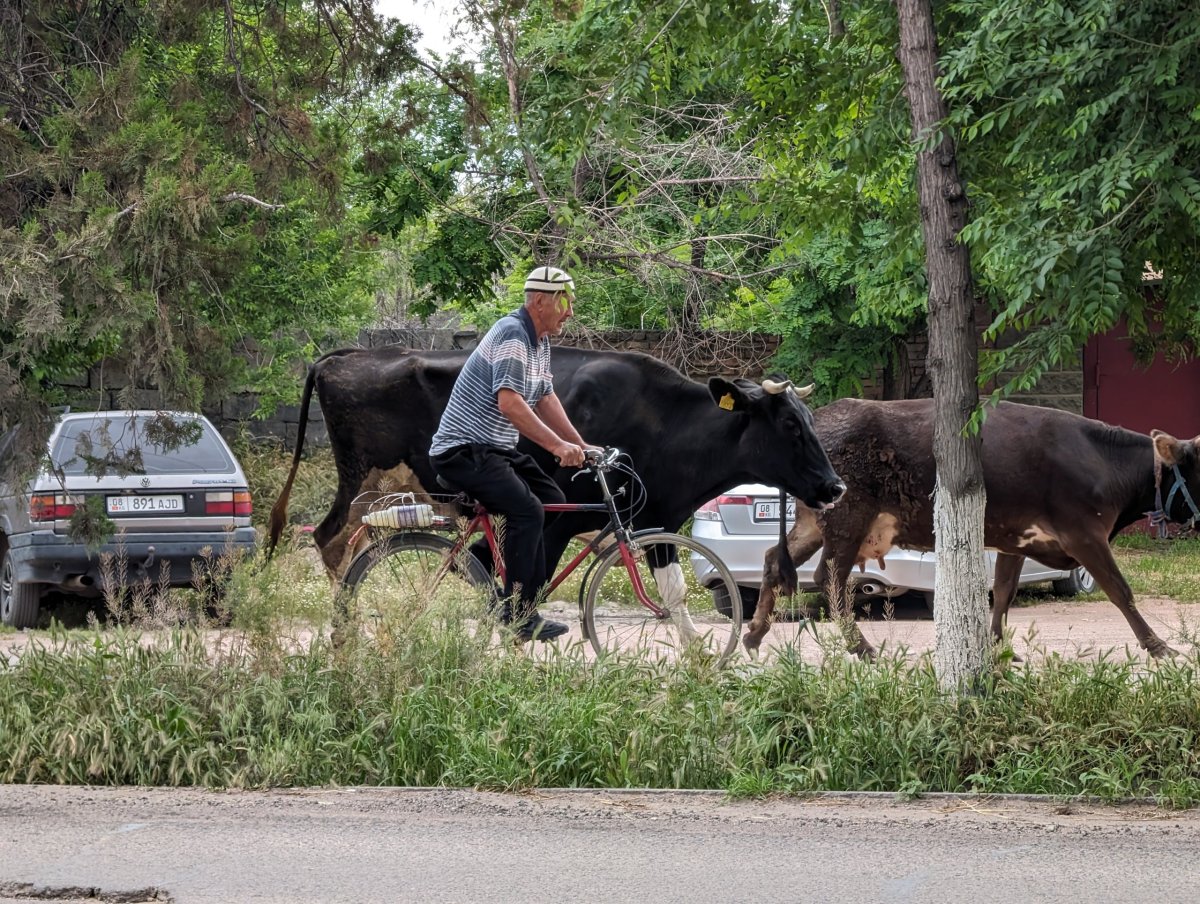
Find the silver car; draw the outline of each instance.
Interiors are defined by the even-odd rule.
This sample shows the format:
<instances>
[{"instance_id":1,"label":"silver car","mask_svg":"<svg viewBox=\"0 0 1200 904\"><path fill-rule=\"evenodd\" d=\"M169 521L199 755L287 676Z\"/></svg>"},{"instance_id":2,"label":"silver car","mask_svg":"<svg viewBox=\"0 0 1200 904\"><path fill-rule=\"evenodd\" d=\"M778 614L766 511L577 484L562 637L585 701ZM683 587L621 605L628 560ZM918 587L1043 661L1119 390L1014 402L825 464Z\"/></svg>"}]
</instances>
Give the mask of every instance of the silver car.
<instances>
[{"instance_id":1,"label":"silver car","mask_svg":"<svg viewBox=\"0 0 1200 904\"><path fill-rule=\"evenodd\" d=\"M225 555L253 552L257 535L251 524L252 503L245 474L218 430L202 415L177 412L103 411L62 414L49 437L46 465L28 484L17 487L0 484L0 621L18 629L36 625L42 598L50 589L97 597L103 592L102 556L107 552L125 562L125 581L187 585L193 582L193 564ZM71 518L85 505L108 517L115 532L97 547L70 535ZM13 438L0 436L0 460Z\"/></svg>"},{"instance_id":2,"label":"silver car","mask_svg":"<svg viewBox=\"0 0 1200 904\"><path fill-rule=\"evenodd\" d=\"M779 490L760 484L744 484L736 487L708 502L694 513L692 535L710 548L728 567L742 592L742 603L747 619L753 614L762 577L765 552L779 540ZM936 558L934 553L893 547L885 557L886 569L871 559L862 572L855 568L851 575L858 597L896 596L909 591L921 592L932 608ZM1095 580L1082 566L1069 571L1051 569L1028 557L1024 562L1020 585L1052 580L1055 593L1066 596L1093 592ZM797 567L798 585L801 590L819 590L814 577L820 557L820 551ZM996 553L988 550L987 561L989 581L994 573ZM788 527L794 519L794 500L789 499ZM728 612L728 603L721 598L716 604Z\"/></svg>"}]
</instances>

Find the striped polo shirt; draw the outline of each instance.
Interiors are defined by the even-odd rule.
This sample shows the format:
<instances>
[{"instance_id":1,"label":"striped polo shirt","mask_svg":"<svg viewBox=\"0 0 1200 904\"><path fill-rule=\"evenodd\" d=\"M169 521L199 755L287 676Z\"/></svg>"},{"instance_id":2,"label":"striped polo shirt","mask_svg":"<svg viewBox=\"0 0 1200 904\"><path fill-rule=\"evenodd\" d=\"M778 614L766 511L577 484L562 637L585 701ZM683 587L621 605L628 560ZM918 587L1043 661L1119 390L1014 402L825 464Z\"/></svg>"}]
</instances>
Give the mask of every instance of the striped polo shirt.
<instances>
[{"instance_id":1,"label":"striped polo shirt","mask_svg":"<svg viewBox=\"0 0 1200 904\"><path fill-rule=\"evenodd\" d=\"M500 411L497 397L500 389L505 388L518 392L532 408L553 390L548 336L539 341L530 314L523 307L497 321L469 356L455 383L450 398L432 442L429 454L436 455L461 445L472 443L510 449L518 445L519 431Z\"/></svg>"}]
</instances>

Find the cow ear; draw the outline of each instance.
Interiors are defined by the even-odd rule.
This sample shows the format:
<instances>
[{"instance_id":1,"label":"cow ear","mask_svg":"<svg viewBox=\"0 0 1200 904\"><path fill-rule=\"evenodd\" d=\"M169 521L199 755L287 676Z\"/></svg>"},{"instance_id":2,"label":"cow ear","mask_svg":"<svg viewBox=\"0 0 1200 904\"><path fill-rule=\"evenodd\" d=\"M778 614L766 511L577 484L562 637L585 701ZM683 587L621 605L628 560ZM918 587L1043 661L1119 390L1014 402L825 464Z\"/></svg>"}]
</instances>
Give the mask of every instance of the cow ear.
<instances>
[{"instance_id":1,"label":"cow ear","mask_svg":"<svg viewBox=\"0 0 1200 904\"><path fill-rule=\"evenodd\" d=\"M719 408L728 411L744 411L748 407L750 400L745 389L736 383L720 377L711 377L708 383L708 388L711 396Z\"/></svg>"},{"instance_id":2,"label":"cow ear","mask_svg":"<svg viewBox=\"0 0 1200 904\"><path fill-rule=\"evenodd\" d=\"M1166 465L1173 466L1179 463L1184 456L1183 444L1173 436L1161 430L1152 430L1150 434L1153 444L1156 458Z\"/></svg>"}]
</instances>

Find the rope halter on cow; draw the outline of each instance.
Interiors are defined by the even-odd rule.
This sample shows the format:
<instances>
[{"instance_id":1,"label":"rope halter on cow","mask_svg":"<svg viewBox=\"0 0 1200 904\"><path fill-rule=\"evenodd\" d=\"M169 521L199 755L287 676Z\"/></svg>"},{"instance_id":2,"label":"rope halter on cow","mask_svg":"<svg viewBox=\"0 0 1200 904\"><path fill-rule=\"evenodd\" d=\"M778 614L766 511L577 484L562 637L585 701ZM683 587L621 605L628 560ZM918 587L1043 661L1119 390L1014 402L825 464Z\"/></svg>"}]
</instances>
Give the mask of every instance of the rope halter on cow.
<instances>
[{"instance_id":1,"label":"rope halter on cow","mask_svg":"<svg viewBox=\"0 0 1200 904\"><path fill-rule=\"evenodd\" d=\"M1200 526L1200 510L1193 499L1177 464L1170 466L1175 478L1164 505L1162 495L1161 480L1163 463L1155 459L1156 509L1147 513L1151 526L1156 528L1159 540L1167 537L1167 523L1172 520L1169 514L1177 492L1181 492L1192 514L1190 518L1180 520L1186 530L1197 530Z\"/></svg>"}]
</instances>

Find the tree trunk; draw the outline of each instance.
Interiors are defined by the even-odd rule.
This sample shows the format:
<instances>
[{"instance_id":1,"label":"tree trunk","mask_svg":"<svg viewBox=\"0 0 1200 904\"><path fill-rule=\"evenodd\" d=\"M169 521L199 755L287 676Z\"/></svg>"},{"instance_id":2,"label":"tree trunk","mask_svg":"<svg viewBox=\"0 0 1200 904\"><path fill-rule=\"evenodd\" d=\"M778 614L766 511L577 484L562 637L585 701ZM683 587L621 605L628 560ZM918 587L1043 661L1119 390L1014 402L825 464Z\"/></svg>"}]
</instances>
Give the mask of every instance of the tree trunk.
<instances>
[{"instance_id":1,"label":"tree trunk","mask_svg":"<svg viewBox=\"0 0 1200 904\"><path fill-rule=\"evenodd\" d=\"M918 193L926 253L929 340L928 363L935 403L934 452L936 471L934 521L937 562L935 582L936 666L943 688L967 690L986 672L990 658L987 587L983 542L984 490L980 436L964 436L964 430L979 401L977 347L969 250L957 240L966 218L967 202L957 170L954 143L944 133L934 142L947 110L936 81L938 74L937 46L930 0L896 0L899 24L899 59L903 68L917 158Z\"/></svg>"},{"instance_id":2,"label":"tree trunk","mask_svg":"<svg viewBox=\"0 0 1200 904\"><path fill-rule=\"evenodd\" d=\"M707 238L694 238L690 244L690 262L697 272L688 274L684 308L681 315L680 326L684 334L692 334L700 332L702 328L704 308L704 287L702 283L703 276L698 271L704 269L708 242Z\"/></svg>"}]
</instances>

